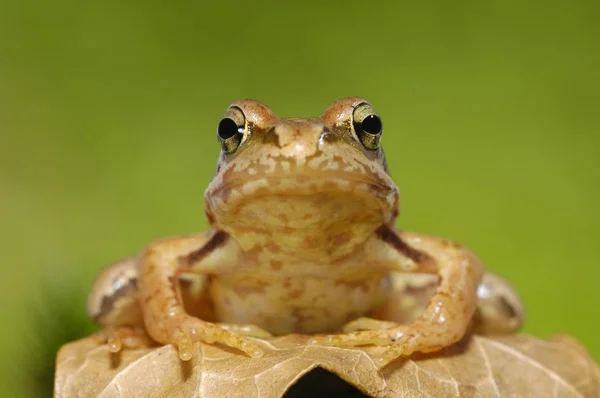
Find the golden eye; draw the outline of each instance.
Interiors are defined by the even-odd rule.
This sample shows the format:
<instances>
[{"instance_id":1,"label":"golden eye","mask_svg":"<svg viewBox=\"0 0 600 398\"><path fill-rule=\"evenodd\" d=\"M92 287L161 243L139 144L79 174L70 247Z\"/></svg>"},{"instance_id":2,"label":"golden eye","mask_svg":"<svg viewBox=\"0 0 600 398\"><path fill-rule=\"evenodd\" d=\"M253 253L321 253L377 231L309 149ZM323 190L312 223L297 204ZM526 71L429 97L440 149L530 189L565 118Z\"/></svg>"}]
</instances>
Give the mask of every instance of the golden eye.
<instances>
[{"instance_id":1,"label":"golden eye","mask_svg":"<svg viewBox=\"0 0 600 398\"><path fill-rule=\"evenodd\" d=\"M246 119L240 108L236 107L230 107L219 123L217 129L217 137L223 151L228 154L235 152L241 144L246 126Z\"/></svg>"},{"instance_id":2,"label":"golden eye","mask_svg":"<svg viewBox=\"0 0 600 398\"><path fill-rule=\"evenodd\" d=\"M361 103L354 108L353 115L353 125L355 133L357 137L365 148L369 150L374 150L379 149L381 137L383 132L383 128L381 119L370 104L366 103Z\"/></svg>"}]
</instances>

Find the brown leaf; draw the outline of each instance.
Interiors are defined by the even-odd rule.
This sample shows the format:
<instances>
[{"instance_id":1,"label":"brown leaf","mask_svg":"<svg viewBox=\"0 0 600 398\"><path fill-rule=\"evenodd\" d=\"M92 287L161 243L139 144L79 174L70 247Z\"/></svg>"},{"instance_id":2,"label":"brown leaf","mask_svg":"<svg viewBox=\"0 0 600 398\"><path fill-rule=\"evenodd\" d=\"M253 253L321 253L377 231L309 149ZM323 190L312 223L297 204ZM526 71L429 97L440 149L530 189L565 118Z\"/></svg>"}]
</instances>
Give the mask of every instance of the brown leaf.
<instances>
[{"instance_id":1,"label":"brown leaf","mask_svg":"<svg viewBox=\"0 0 600 398\"><path fill-rule=\"evenodd\" d=\"M89 396L112 397L236 396L251 397L281 397L295 383L312 370L319 367L337 375L366 394L377 397L450 396L470 397L479 396L600 397L600 368L574 339L566 336L542 340L524 335L510 335L492 338L473 336L435 355L423 355L406 360L398 360L380 369L376 364L381 347L342 348L308 345L309 336L290 335L266 340L256 340L266 351L261 359L252 359L224 347L197 343L195 357L190 362L182 362L172 346L125 350L118 354L112 354L94 336L64 345L58 353L55 392L57 397Z\"/></svg>"}]
</instances>

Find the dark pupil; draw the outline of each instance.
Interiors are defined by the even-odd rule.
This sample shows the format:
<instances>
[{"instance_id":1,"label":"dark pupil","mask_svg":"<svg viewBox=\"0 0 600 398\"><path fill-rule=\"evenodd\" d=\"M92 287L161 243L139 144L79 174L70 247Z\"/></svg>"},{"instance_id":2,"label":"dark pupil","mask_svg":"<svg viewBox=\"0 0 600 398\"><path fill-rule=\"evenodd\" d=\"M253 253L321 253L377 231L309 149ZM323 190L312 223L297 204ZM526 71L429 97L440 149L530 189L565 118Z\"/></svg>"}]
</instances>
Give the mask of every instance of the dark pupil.
<instances>
[{"instance_id":1,"label":"dark pupil","mask_svg":"<svg viewBox=\"0 0 600 398\"><path fill-rule=\"evenodd\" d=\"M364 119L362 123L362 130L370 134L378 134L380 133L382 129L382 125L381 120L378 116L374 115L369 115Z\"/></svg>"},{"instance_id":2,"label":"dark pupil","mask_svg":"<svg viewBox=\"0 0 600 398\"><path fill-rule=\"evenodd\" d=\"M228 139L232 137L238 133L238 127L234 120L230 118L225 118L220 121L218 128L218 136L224 140Z\"/></svg>"}]
</instances>

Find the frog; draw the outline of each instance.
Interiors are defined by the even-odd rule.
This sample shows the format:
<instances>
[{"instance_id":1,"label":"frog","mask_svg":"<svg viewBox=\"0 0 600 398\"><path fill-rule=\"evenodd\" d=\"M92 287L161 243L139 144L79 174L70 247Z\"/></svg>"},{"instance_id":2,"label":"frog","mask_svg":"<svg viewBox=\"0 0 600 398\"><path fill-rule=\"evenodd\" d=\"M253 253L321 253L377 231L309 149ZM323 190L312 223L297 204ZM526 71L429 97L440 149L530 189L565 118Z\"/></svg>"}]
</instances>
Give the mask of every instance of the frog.
<instances>
[{"instance_id":1,"label":"frog","mask_svg":"<svg viewBox=\"0 0 600 398\"><path fill-rule=\"evenodd\" d=\"M507 333L518 329L524 320L522 303L508 282L484 269L481 260L467 248L451 240L396 228L399 211L400 190L391 177L382 145L383 121L369 101L359 97L348 97L336 101L318 118L278 118L270 108L255 99L232 102L217 125L217 138L220 148L216 171L204 193L205 215L210 228L206 231L156 240L134 255L117 262L100 273L88 298L88 316L102 327L102 337L113 353L147 340L162 344L173 344L183 362L194 357L193 345L200 342L225 346L256 359L265 353L255 341L293 333L311 334L311 343L340 347L385 346L385 360L438 351L457 342L471 329L485 333Z\"/></svg>"}]
</instances>

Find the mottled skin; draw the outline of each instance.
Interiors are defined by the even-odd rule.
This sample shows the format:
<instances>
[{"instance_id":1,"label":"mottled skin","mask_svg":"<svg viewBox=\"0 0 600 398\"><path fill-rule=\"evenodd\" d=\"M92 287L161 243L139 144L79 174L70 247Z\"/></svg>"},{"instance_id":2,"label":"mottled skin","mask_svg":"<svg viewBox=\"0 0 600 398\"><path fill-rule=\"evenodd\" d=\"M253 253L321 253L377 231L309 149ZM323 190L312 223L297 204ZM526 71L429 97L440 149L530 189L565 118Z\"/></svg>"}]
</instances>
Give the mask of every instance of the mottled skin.
<instances>
[{"instance_id":1,"label":"mottled skin","mask_svg":"<svg viewBox=\"0 0 600 398\"><path fill-rule=\"evenodd\" d=\"M315 343L345 346L373 344L388 346L388 360L417 351L432 352L452 344L464 335L478 307L478 285L480 296L477 327L486 332L515 330L521 323L522 311L517 297L507 284L491 274L482 285L483 265L470 251L451 241L415 233L396 231L395 220L398 214L398 190L387 171L384 154L378 143L382 133L366 134L366 117L379 118L364 98L346 98L335 102L320 118L278 119L266 105L248 100L233 103L223 118L239 130L237 135L226 137L228 123L219 126L221 149L217 171L205 193L205 210L211 229L206 233L163 239L149 245L140 254L117 264L100 275L88 302L88 314L105 328L111 349L117 352L135 328L141 326L157 342L176 345L183 360L191 358L193 342L221 343L256 357L263 353L248 337L265 337L295 332L316 334ZM400 291L410 298L428 289L427 306L390 298ZM396 273L432 274L425 282L400 276ZM408 313L410 305L420 308L420 316L399 318L398 313Z\"/></svg>"}]
</instances>

